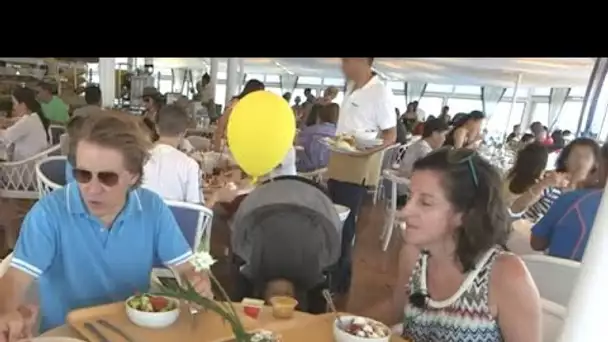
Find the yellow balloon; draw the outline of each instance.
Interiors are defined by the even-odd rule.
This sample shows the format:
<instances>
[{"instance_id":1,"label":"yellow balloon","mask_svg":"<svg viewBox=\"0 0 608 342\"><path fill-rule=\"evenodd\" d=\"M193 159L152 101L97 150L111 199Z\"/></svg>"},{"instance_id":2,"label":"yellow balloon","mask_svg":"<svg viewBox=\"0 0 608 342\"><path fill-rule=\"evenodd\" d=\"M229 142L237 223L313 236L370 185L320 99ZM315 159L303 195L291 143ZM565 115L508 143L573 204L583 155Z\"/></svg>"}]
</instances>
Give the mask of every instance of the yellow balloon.
<instances>
[{"instance_id":1,"label":"yellow balloon","mask_svg":"<svg viewBox=\"0 0 608 342\"><path fill-rule=\"evenodd\" d=\"M246 173L254 178L267 174L282 162L288 151L292 147L296 129L294 113L288 102L280 96L268 91L257 91L247 95L237 103L230 115L227 128L227 137L230 150L235 160Z\"/></svg>"}]
</instances>

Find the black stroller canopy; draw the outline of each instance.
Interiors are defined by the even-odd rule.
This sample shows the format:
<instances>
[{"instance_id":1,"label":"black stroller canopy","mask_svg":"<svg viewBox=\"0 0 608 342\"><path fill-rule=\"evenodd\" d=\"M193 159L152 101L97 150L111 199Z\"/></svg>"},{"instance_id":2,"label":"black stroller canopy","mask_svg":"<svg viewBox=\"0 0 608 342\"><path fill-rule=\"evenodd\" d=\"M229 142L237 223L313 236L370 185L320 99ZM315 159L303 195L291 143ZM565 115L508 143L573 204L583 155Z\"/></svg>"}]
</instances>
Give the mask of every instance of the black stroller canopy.
<instances>
[{"instance_id":1,"label":"black stroller canopy","mask_svg":"<svg viewBox=\"0 0 608 342\"><path fill-rule=\"evenodd\" d=\"M250 270L267 279L272 277L290 278L308 283L307 279L335 264L339 258L341 246L341 232L342 224L333 204L327 195L306 179L295 177L281 177L258 187L246 197L235 214L232 229L232 251L241 258Z\"/></svg>"}]
</instances>

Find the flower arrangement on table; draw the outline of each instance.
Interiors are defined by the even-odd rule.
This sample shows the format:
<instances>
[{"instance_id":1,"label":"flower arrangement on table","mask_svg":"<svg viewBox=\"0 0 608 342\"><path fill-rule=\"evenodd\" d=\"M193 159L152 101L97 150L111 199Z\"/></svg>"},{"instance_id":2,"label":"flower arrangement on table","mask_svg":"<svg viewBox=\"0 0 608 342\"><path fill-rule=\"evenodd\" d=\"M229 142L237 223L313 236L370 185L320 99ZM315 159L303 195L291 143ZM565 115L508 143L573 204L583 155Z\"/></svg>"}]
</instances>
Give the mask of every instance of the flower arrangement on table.
<instances>
[{"instance_id":1,"label":"flower arrangement on table","mask_svg":"<svg viewBox=\"0 0 608 342\"><path fill-rule=\"evenodd\" d=\"M234 337L225 342L280 342L280 337L276 334L272 332L264 330L247 331L244 326L237 311L233 305L228 295L211 271L211 266L217 262L207 251L197 251L190 261L196 272L207 272L211 281L218 289L222 298L218 301L203 296L196 292L196 291L188 281L183 281L182 285L175 285L164 286L161 290L162 295L182 300L201 307L206 310L209 310L221 316L230 326Z\"/></svg>"}]
</instances>

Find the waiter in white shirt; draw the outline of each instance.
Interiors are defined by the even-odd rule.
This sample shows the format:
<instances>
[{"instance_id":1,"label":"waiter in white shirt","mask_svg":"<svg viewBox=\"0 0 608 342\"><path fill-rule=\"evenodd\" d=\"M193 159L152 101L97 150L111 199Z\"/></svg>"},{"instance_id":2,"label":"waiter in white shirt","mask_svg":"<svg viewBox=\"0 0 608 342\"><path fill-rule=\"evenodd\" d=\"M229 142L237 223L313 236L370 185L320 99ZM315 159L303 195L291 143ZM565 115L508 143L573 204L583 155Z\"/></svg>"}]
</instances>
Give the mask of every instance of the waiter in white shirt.
<instances>
[{"instance_id":1,"label":"waiter in white shirt","mask_svg":"<svg viewBox=\"0 0 608 342\"><path fill-rule=\"evenodd\" d=\"M392 91L384 84L372 70L373 58L342 58L342 67L344 75L348 81L337 124L336 134L370 130L378 131L385 144L373 150L380 150L395 143L396 139L396 118L394 110ZM331 285L333 294L346 294L350 288L351 278L351 254L352 244L355 234L356 219L366 193L366 188L364 184L357 184L334 179L330 177L328 184L329 194L334 203L346 206L350 209L350 214L344 224L342 232L342 249L341 256L332 275Z\"/></svg>"}]
</instances>

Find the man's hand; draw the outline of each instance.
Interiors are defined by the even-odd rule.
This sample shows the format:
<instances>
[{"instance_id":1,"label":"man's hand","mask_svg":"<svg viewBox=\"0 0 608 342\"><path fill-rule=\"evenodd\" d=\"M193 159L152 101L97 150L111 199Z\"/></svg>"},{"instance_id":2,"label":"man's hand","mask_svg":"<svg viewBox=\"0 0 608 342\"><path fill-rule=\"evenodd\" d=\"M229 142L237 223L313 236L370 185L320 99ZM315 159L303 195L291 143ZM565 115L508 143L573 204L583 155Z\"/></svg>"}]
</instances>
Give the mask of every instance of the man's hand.
<instances>
[{"instance_id":1,"label":"man's hand","mask_svg":"<svg viewBox=\"0 0 608 342\"><path fill-rule=\"evenodd\" d=\"M211 287L211 282L209 277L206 272L196 272L193 268L188 271L183 275L199 295L212 299L213 297L213 293Z\"/></svg>"},{"instance_id":2,"label":"man's hand","mask_svg":"<svg viewBox=\"0 0 608 342\"><path fill-rule=\"evenodd\" d=\"M29 338L31 337L32 329L36 321L38 310L36 306L21 306L15 311L0 316L0 342L14 342Z\"/></svg>"}]
</instances>

